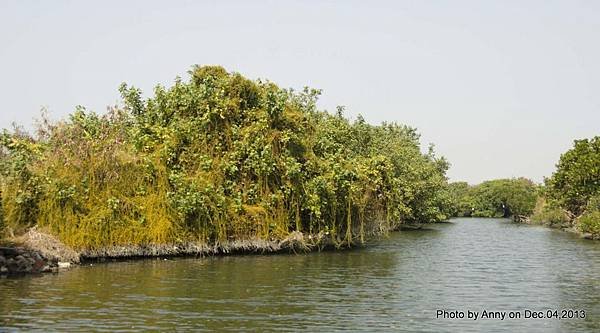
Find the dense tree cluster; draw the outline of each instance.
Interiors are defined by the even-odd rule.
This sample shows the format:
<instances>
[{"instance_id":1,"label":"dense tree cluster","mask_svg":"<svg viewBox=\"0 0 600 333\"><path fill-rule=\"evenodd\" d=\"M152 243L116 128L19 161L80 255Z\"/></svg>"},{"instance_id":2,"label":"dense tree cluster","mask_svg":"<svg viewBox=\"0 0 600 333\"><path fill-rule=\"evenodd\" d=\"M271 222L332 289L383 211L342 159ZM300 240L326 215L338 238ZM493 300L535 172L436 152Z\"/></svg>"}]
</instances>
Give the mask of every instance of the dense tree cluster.
<instances>
[{"instance_id":1,"label":"dense tree cluster","mask_svg":"<svg viewBox=\"0 0 600 333\"><path fill-rule=\"evenodd\" d=\"M455 182L449 184L448 189L452 202L450 215L455 216L494 217L512 217L516 219L520 219L531 214L536 204L537 192L537 186L531 181L524 178L516 179L501 179L486 181L480 184L471 186L464 182Z\"/></svg>"},{"instance_id":2,"label":"dense tree cluster","mask_svg":"<svg viewBox=\"0 0 600 333\"><path fill-rule=\"evenodd\" d=\"M576 227L585 232L600 238L600 137L597 136L591 139L575 140L573 148L561 155L557 168L551 177L546 179L545 196L543 204L537 211L534 218L542 222L560 225L568 224Z\"/></svg>"},{"instance_id":3,"label":"dense tree cluster","mask_svg":"<svg viewBox=\"0 0 600 333\"><path fill-rule=\"evenodd\" d=\"M451 204L448 213L452 216L496 217L507 217L512 216L517 220L529 220L554 227L565 228L572 228L591 235L594 238L600 238L600 136L592 139L575 140L573 148L564 153L560 159L556 170L551 177L546 179L544 185L537 186L529 180L523 178L515 179L503 179L487 181L477 185L471 186L464 182L455 182L448 185L448 192Z\"/></svg>"},{"instance_id":4,"label":"dense tree cluster","mask_svg":"<svg viewBox=\"0 0 600 333\"><path fill-rule=\"evenodd\" d=\"M1 211L6 229L17 233L35 224L45 227L75 248L94 248L118 244L174 243L183 241L220 242L232 239L282 239L293 231L321 235L338 245L362 241L368 235L393 229L402 223L442 221L448 202L446 176L447 162L431 152L424 154L420 151L419 136L413 128L396 124L369 125L361 117L352 122L343 117L341 107L335 115L319 110L315 106L320 91L308 89L298 92L279 88L271 82L253 81L219 67L194 67L189 82L178 79L171 88L156 86L153 97L144 99L138 89L123 84L120 89L125 105L101 116L79 107L65 122L43 124L35 138L18 132L1 135L0 164Z\"/></svg>"}]
</instances>

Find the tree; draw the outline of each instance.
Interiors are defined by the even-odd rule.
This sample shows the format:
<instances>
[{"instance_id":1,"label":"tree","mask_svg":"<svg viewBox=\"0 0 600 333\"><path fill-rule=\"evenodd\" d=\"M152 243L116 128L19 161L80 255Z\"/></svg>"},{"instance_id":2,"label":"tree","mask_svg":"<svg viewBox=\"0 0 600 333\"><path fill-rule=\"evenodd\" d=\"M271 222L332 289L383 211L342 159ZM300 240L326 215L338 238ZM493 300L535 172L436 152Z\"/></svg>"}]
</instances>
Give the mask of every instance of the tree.
<instances>
[{"instance_id":1,"label":"tree","mask_svg":"<svg viewBox=\"0 0 600 333\"><path fill-rule=\"evenodd\" d=\"M194 66L188 81L178 78L171 87L156 86L153 97L143 100L141 90L122 84L120 89L125 106L99 116L80 107L66 120L43 129L44 136L35 138L6 134L0 137L0 149L6 156L0 160L0 186L4 222L15 230L25 229L35 223L48 228L67 244L77 248L95 248L124 244L158 244L195 241L215 244L233 239L284 239L292 232L325 235L331 243L338 245L364 241L365 236L392 229L402 223L439 221L445 219L446 159L435 156L433 149L424 154L420 151L419 135L413 127L397 124L371 125L360 116L355 122L343 117L343 107L334 115L315 107L320 90L306 88L299 92L281 88L268 81L252 81L217 66Z\"/></svg>"},{"instance_id":2,"label":"tree","mask_svg":"<svg viewBox=\"0 0 600 333\"><path fill-rule=\"evenodd\" d=\"M576 216L580 215L584 212L588 202L593 196L600 194L600 137L597 136L591 139L575 140L573 148L562 154L557 165L557 169L550 178L546 179L549 197L555 201L559 206L563 207Z\"/></svg>"},{"instance_id":3,"label":"tree","mask_svg":"<svg viewBox=\"0 0 600 333\"><path fill-rule=\"evenodd\" d=\"M546 188L547 204L539 211L542 218L552 212L558 212L565 217L564 221L567 226L576 226L580 231L591 234L593 238L600 238L600 136L591 139L575 140L573 148L561 155L557 168L551 177L546 180ZM550 221L542 221L546 224Z\"/></svg>"},{"instance_id":4,"label":"tree","mask_svg":"<svg viewBox=\"0 0 600 333\"><path fill-rule=\"evenodd\" d=\"M450 184L449 189L453 195L454 209L455 216L496 217L513 217L517 219L521 216L526 216L532 213L537 197L536 185L530 180L523 178L518 178L514 179L501 179L486 181L478 185L470 186L464 182L454 183Z\"/></svg>"}]
</instances>

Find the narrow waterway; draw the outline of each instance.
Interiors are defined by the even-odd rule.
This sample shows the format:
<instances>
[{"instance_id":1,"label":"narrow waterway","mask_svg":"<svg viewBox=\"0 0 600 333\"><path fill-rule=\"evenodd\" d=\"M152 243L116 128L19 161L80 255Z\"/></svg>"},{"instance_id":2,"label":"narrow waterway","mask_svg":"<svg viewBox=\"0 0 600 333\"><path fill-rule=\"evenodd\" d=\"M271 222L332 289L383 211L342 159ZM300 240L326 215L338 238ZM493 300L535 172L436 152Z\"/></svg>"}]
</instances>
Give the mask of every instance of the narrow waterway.
<instances>
[{"instance_id":1,"label":"narrow waterway","mask_svg":"<svg viewBox=\"0 0 600 333\"><path fill-rule=\"evenodd\" d=\"M98 264L75 268L53 275L0 279L0 330L81 331L201 330L234 331L383 331L521 331L538 332L557 331L580 332L600 331L600 242L580 239L573 235L541 227L515 224L503 219L456 219L449 223L429 226L426 230L398 232L365 248L347 251L312 253L304 255L265 255L197 258L156 259ZM493 311L526 315L526 310L541 311L546 315L548 310L585 310L585 319L489 319L451 319L438 316L437 310L471 312Z\"/></svg>"}]
</instances>

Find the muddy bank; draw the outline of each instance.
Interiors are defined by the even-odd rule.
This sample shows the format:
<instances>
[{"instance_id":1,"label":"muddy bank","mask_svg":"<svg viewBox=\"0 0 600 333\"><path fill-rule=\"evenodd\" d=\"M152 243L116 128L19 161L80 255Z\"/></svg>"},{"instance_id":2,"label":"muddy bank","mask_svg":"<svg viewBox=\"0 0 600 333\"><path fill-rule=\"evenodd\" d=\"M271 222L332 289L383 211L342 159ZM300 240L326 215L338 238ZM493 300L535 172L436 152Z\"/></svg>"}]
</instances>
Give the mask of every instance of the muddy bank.
<instances>
[{"instance_id":1,"label":"muddy bank","mask_svg":"<svg viewBox=\"0 0 600 333\"><path fill-rule=\"evenodd\" d=\"M543 222L533 221L529 216L525 219L519 222L532 225L541 225L553 229L555 229L574 234L581 238L591 240L600 240L600 234L595 234L583 232L578 228L576 224L572 223L568 223L554 224L550 222L542 221Z\"/></svg>"},{"instance_id":2,"label":"muddy bank","mask_svg":"<svg viewBox=\"0 0 600 333\"><path fill-rule=\"evenodd\" d=\"M333 243L328 235L324 232L314 235L306 235L299 232L292 232L282 240L266 240L260 239L234 240L212 244L188 242L175 244L150 244L114 246L77 251L67 246L54 237L33 227L26 234L14 240L20 245L2 248L8 255L0 257L0 264L4 265L3 271L7 274L18 273L29 273L56 272L59 267L68 267L72 264L78 264L82 262L115 259L185 256L206 256L236 254L260 254L286 252L291 253L299 253L329 249L340 249L358 245L345 243L337 244ZM7 258L12 259L8 263Z\"/></svg>"},{"instance_id":3,"label":"muddy bank","mask_svg":"<svg viewBox=\"0 0 600 333\"><path fill-rule=\"evenodd\" d=\"M126 258L149 257L174 256L203 256L233 254L269 253L286 252L306 252L317 249L322 249L330 245L322 241L316 241L317 237L306 237L302 234L298 232L294 232L281 241L256 239L240 240L235 240L213 244L189 242L174 244L154 244L132 245L114 246L97 249L84 250L79 253L81 261L109 258Z\"/></svg>"},{"instance_id":4,"label":"muddy bank","mask_svg":"<svg viewBox=\"0 0 600 333\"><path fill-rule=\"evenodd\" d=\"M600 240L600 235L596 234L596 235L589 233L583 232L578 229L575 227L561 227L560 229L565 232L567 232L575 234L581 238L591 240Z\"/></svg>"}]
</instances>

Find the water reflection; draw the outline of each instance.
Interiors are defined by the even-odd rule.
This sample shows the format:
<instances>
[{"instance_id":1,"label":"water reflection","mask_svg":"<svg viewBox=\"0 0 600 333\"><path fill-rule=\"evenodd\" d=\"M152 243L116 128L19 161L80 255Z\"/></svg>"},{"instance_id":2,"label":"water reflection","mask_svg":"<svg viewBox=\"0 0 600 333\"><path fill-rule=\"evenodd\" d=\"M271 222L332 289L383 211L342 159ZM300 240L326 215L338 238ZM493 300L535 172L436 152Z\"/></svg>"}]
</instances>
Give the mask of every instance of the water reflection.
<instances>
[{"instance_id":1,"label":"water reflection","mask_svg":"<svg viewBox=\"0 0 600 333\"><path fill-rule=\"evenodd\" d=\"M504 220L461 219L449 224L434 225L428 230L401 232L366 248L342 252L326 252L303 255L273 255L131 261L78 267L60 274L0 280L0 326L10 329L91 330L120 331L188 329L242 331L336 330L373 331L406 330L433 331L494 331L517 330L538 331L551 330L586 331L599 329L600 261L600 244L579 239L571 235L543 228L517 225ZM589 317L584 320L436 320L436 309L509 311L526 309L558 308L585 309Z\"/></svg>"}]
</instances>

